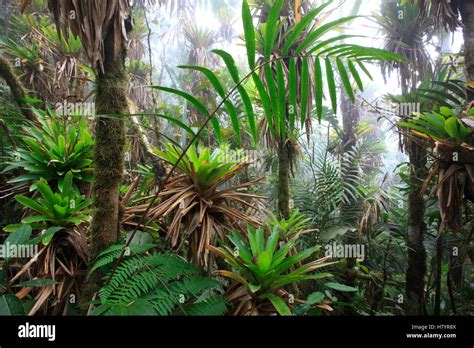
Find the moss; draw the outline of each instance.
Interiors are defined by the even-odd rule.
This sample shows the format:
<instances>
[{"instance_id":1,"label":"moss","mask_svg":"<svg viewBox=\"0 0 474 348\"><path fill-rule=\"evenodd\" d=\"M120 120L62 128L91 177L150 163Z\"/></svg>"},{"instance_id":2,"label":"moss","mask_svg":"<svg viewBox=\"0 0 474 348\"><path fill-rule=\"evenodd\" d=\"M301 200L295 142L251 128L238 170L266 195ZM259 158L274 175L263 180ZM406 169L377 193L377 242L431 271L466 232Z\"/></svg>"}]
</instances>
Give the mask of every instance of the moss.
<instances>
[{"instance_id":1,"label":"moss","mask_svg":"<svg viewBox=\"0 0 474 348\"><path fill-rule=\"evenodd\" d=\"M26 94L22 85L13 71L8 61L4 58L0 56L0 78L3 78L9 87L13 96L19 107L23 107L24 103L20 100L26 97ZM32 121L37 121L36 117L28 110L24 110L24 114L26 118Z\"/></svg>"},{"instance_id":2,"label":"moss","mask_svg":"<svg viewBox=\"0 0 474 348\"><path fill-rule=\"evenodd\" d=\"M128 76L125 66L126 49L122 48L120 59L114 59L115 46L112 28L104 40L105 56L103 64L104 70L99 72L97 80L96 95L96 109L97 115L95 127L95 146L94 157L95 167L92 194L94 206L94 214L91 229L91 253L92 257L112 243L117 241L119 228L119 189L124 168L124 155L126 135L125 130L125 124L117 114L127 113L127 96Z\"/></svg>"},{"instance_id":3,"label":"moss","mask_svg":"<svg viewBox=\"0 0 474 348\"><path fill-rule=\"evenodd\" d=\"M426 225L424 221L425 209L425 204L423 196L420 192L422 180L427 176L426 165L426 159L427 155L426 150L415 142L410 140L409 143L409 157L411 166L410 175L410 191L408 197L408 228L406 241L407 245L408 261L408 266L406 272L406 292L407 296L406 303L406 310L408 315L422 315L426 314L424 294L424 279L426 271L426 252L423 243L424 235L426 231Z\"/></svg>"}]
</instances>

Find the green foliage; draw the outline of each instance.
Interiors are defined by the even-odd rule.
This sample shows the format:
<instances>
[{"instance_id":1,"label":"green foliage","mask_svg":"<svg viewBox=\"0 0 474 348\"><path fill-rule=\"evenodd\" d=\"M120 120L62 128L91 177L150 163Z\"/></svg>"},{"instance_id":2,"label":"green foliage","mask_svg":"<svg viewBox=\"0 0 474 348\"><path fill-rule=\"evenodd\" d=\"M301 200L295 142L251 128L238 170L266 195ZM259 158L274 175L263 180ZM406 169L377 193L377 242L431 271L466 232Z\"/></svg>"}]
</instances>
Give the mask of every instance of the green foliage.
<instances>
[{"instance_id":1,"label":"green foliage","mask_svg":"<svg viewBox=\"0 0 474 348\"><path fill-rule=\"evenodd\" d=\"M21 195L15 196L16 200L24 206L34 211L39 214L24 218L21 223L44 224L58 226L67 226L71 224L78 224L89 219L88 211L84 209L93 203L91 199L86 199L75 190L72 185L73 173L68 171L63 182L59 188L59 192L53 192L47 181L42 178L35 184L42 197L31 198Z\"/></svg>"},{"instance_id":2,"label":"green foliage","mask_svg":"<svg viewBox=\"0 0 474 348\"><path fill-rule=\"evenodd\" d=\"M277 229L280 233L280 237L285 240L294 236L299 233L304 232L306 226L310 225L311 219L305 218L304 214L299 213L298 208L291 213L288 219L283 218L279 219L277 215L271 214L268 225L271 230Z\"/></svg>"},{"instance_id":3,"label":"green foliage","mask_svg":"<svg viewBox=\"0 0 474 348\"><path fill-rule=\"evenodd\" d=\"M81 41L79 36L71 35L67 37L64 35L59 35L55 25L51 24L52 25L40 27L41 32L43 35L45 40L50 44L52 48L58 56L74 57L74 56L78 57L82 48Z\"/></svg>"},{"instance_id":4,"label":"green foliage","mask_svg":"<svg viewBox=\"0 0 474 348\"><path fill-rule=\"evenodd\" d=\"M132 244L130 256L126 257L117 268L109 282L104 284L99 292L100 305L93 311L92 315L223 315L226 310L226 304L221 292L219 282L200 275L198 269L177 256L164 254L144 254L150 246L141 246L140 250ZM117 253L124 245L113 245L99 256L92 270L104 267L118 257ZM103 278L106 282L109 278L109 273Z\"/></svg>"},{"instance_id":5,"label":"green foliage","mask_svg":"<svg viewBox=\"0 0 474 348\"><path fill-rule=\"evenodd\" d=\"M30 225L24 224L20 224L22 225L16 226L11 228L11 233L10 234L5 241L7 243L14 245L14 244L18 245L26 243L29 239L32 233L32 229Z\"/></svg>"},{"instance_id":6,"label":"green foliage","mask_svg":"<svg viewBox=\"0 0 474 348\"><path fill-rule=\"evenodd\" d=\"M26 315L24 307L22 302L19 298L12 294L8 294L0 297L0 316L22 316Z\"/></svg>"},{"instance_id":7,"label":"green foliage","mask_svg":"<svg viewBox=\"0 0 474 348\"><path fill-rule=\"evenodd\" d=\"M282 316L290 312L289 308L277 294L279 290L288 285L298 282L323 278L332 276L328 273L317 273L307 274L334 263L326 262L327 258L317 259L301 265L302 261L307 259L313 255L319 250L319 245L300 251L295 249L299 241L297 236L290 237L287 242L280 243L280 232L276 226L268 237L262 228L256 229L250 226L247 229L247 235L245 239L240 233L234 231L229 238L235 248L225 245L219 248L208 247L215 253L222 258L232 267L233 271L220 270L219 274L234 280L244 286L252 297L262 300L268 299Z\"/></svg>"},{"instance_id":8,"label":"green foliage","mask_svg":"<svg viewBox=\"0 0 474 348\"><path fill-rule=\"evenodd\" d=\"M151 68L149 64L147 64L140 60L131 60L128 65L128 69L131 74L138 77L143 78L147 78L148 75Z\"/></svg>"},{"instance_id":9,"label":"green foliage","mask_svg":"<svg viewBox=\"0 0 474 348\"><path fill-rule=\"evenodd\" d=\"M317 113L320 119L323 113L322 101L324 93L323 83L310 87L311 81L322 82L321 61L325 63L327 86L334 114L337 110L336 83L333 66L337 66L337 70L343 81L343 86L351 98L354 94L350 77L351 75L358 85L362 85L357 68L367 72L364 63L378 60L401 61L401 57L388 51L351 44L336 43L352 36L342 35L322 40L323 35L331 31L336 31L343 24L357 17L347 17L319 26L314 25L316 16L333 1L328 1L307 15L299 22L287 28L288 35L276 35L284 20L281 13L284 1L278 1L271 7L266 23L262 23L255 31L247 1L244 1L242 8L248 63L252 71L244 76L240 76L235 60L228 52L221 50L212 51L221 57L225 64L227 72L231 77L236 86L231 91L237 90L245 110L253 144L257 143L261 136L256 126L256 114L247 90L244 86L245 81L252 78L263 106L266 121L270 132L274 136L286 138L286 134L292 134L299 124L303 125L307 119L312 98L311 90L315 89L315 94ZM217 117L193 96L180 90L159 86L152 86L154 88L183 97L191 103L206 117L213 115L211 119L218 141L222 140L221 129ZM183 68L199 71L206 76L217 93L222 99L228 96L216 74L208 69L196 66L183 66ZM237 134L240 141L243 130L235 113L237 109L229 98L223 102L230 116L234 130ZM287 115L286 90L292 91L291 95L298 95L299 106L291 114ZM262 52L264 61L257 65L255 61L258 52ZM296 69L290 69L292 64L304 67L300 77ZM314 60L315 71L309 70L309 66L313 66ZM295 118L303 122L294 122ZM315 74L315 79L308 77Z\"/></svg>"},{"instance_id":10,"label":"green foliage","mask_svg":"<svg viewBox=\"0 0 474 348\"><path fill-rule=\"evenodd\" d=\"M423 89L421 85L417 90L421 97L438 105L452 108L462 106L466 99L465 86L465 82L455 79L450 79L445 81L439 80L435 80L431 81L431 88L424 88Z\"/></svg>"},{"instance_id":11,"label":"green foliage","mask_svg":"<svg viewBox=\"0 0 474 348\"><path fill-rule=\"evenodd\" d=\"M328 147L315 143L312 148L305 149L308 155L301 163L296 183L294 185L294 198L295 206L311 221L311 225L316 227L322 231L339 223L339 208L341 204L346 204L360 197L358 186L360 179L355 169L360 161L360 149L357 147L350 151L345 152L344 158L330 153ZM353 214L357 214L357 207L353 206L354 210Z\"/></svg>"},{"instance_id":12,"label":"green foliage","mask_svg":"<svg viewBox=\"0 0 474 348\"><path fill-rule=\"evenodd\" d=\"M207 267L209 262L207 244L213 244L216 232L222 237L223 233L233 228L234 224L244 224L259 225L258 219L252 214L242 212L242 206L257 212L256 201L265 197L242 191L248 191L263 179L261 178L235 184L231 181L241 170L249 165L241 155L239 151L230 151L226 145L211 152L207 147L201 146L195 148L193 144L181 159L182 150L172 145L167 145L167 151L158 151L159 155L172 164L178 163L178 167L182 173L166 183L160 194L162 199L156 208L153 217L161 219L168 216L172 222L168 227L166 233L172 247L182 247L185 239L189 241L190 254L197 265Z\"/></svg>"},{"instance_id":13,"label":"green foliage","mask_svg":"<svg viewBox=\"0 0 474 348\"><path fill-rule=\"evenodd\" d=\"M451 70L462 69L462 67L455 64L451 55L443 57L443 63L439 68L434 71L433 76L426 76L424 80L417 86L416 90L407 91L404 95L396 95L388 94L388 99L397 103L420 103L420 110L427 110L436 109L440 107L457 108L463 106L466 101L466 82L460 80L456 78L459 74L452 74Z\"/></svg>"},{"instance_id":14,"label":"green foliage","mask_svg":"<svg viewBox=\"0 0 474 348\"><path fill-rule=\"evenodd\" d=\"M435 141L444 140L449 140L461 143L472 143L472 129L462 123L453 110L447 107L441 107L439 112L434 111L416 115L415 117L411 117L408 122L398 122L399 126L407 127L413 130L415 134L430 138ZM474 117L474 108L472 108L470 112L472 120Z\"/></svg>"},{"instance_id":15,"label":"green foliage","mask_svg":"<svg viewBox=\"0 0 474 348\"><path fill-rule=\"evenodd\" d=\"M43 59L41 55L41 50L39 46L35 42L31 46L27 45L19 45L13 39L8 39L1 43L2 47L6 53L13 57L19 58L27 75L34 76L39 73L40 69L39 67L46 63Z\"/></svg>"},{"instance_id":16,"label":"green foliage","mask_svg":"<svg viewBox=\"0 0 474 348\"><path fill-rule=\"evenodd\" d=\"M165 87L161 86L150 86L152 88L167 92L172 93L184 98L188 101L201 113L206 117L210 117L211 114L209 112L203 104L193 96L185 92L172 88ZM212 124L217 137L218 142L222 142L222 135L220 126L218 121L214 115L211 119Z\"/></svg>"},{"instance_id":17,"label":"green foliage","mask_svg":"<svg viewBox=\"0 0 474 348\"><path fill-rule=\"evenodd\" d=\"M11 170L15 168L23 168L27 173L10 180L9 183L19 183L43 178L50 183L56 182L60 188L67 172L71 172L75 181L91 182L92 178L92 157L93 141L89 133L86 120L81 120L77 124L62 121L53 113L48 114L35 109L34 110L40 122L40 126L28 126L24 128L25 134L20 137L24 145L18 148L16 157L4 171ZM32 184L32 189L36 189L36 184Z\"/></svg>"},{"instance_id":18,"label":"green foliage","mask_svg":"<svg viewBox=\"0 0 474 348\"><path fill-rule=\"evenodd\" d=\"M404 94L413 89L418 83L423 81L425 77L431 75L431 61L429 53L426 48L426 44L425 37L430 37L433 31L433 19L422 15L419 0L407 1L395 0L381 2L381 13L374 13L372 15L379 26L385 39L384 44L384 49L391 52L395 52L404 58L402 65L395 61L387 61L382 63L382 72L385 76L389 73L397 69L399 70L399 77ZM420 39L413 40L414 36Z\"/></svg>"},{"instance_id":19,"label":"green foliage","mask_svg":"<svg viewBox=\"0 0 474 348\"><path fill-rule=\"evenodd\" d=\"M200 188L205 189L215 184L225 177L239 169L239 161L233 161L226 157L232 155L236 160L240 152L230 150L228 146L222 146L211 152L208 148L199 144L197 147L193 145L190 147L178 164L178 168L184 173L191 177L196 177ZM157 151L157 154L173 165L177 163L181 155L182 151L180 148L172 144L165 144L166 151Z\"/></svg>"}]
</instances>

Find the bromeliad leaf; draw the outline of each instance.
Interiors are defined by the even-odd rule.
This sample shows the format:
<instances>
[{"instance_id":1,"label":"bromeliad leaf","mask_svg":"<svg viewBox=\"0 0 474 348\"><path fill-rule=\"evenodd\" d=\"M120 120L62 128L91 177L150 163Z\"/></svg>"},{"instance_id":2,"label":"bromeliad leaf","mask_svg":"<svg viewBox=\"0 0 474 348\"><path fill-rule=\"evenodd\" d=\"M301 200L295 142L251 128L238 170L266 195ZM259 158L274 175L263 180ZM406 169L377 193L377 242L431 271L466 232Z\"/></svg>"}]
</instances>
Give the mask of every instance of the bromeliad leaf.
<instances>
[{"instance_id":1,"label":"bromeliad leaf","mask_svg":"<svg viewBox=\"0 0 474 348\"><path fill-rule=\"evenodd\" d=\"M325 287L339 291L344 292L354 292L358 291L358 289L354 287L348 286L343 284L331 282L329 282L324 284Z\"/></svg>"},{"instance_id":2,"label":"bromeliad leaf","mask_svg":"<svg viewBox=\"0 0 474 348\"><path fill-rule=\"evenodd\" d=\"M282 297L284 293L283 287L298 282L331 276L326 273L314 273L314 271L333 263L325 263L327 258L317 259L300 266L296 264L315 254L320 247L315 247L298 251L295 246L300 242L296 233L286 233L276 226L268 236L263 228L255 228L248 226L246 240L240 232L234 231L229 238L234 247L240 252L236 255L231 252L232 247L225 245L218 248L214 247L210 248L213 253L222 258L234 268L232 272L222 270L218 273L223 276L237 281L241 286L236 288L229 296L235 300L245 298L249 296L259 302L253 302L252 308L247 306L242 313L243 306L239 306L235 314L243 314L254 313L261 300L268 300L280 315L287 315L291 312ZM285 244L280 242L282 236L289 236Z\"/></svg>"}]
</instances>

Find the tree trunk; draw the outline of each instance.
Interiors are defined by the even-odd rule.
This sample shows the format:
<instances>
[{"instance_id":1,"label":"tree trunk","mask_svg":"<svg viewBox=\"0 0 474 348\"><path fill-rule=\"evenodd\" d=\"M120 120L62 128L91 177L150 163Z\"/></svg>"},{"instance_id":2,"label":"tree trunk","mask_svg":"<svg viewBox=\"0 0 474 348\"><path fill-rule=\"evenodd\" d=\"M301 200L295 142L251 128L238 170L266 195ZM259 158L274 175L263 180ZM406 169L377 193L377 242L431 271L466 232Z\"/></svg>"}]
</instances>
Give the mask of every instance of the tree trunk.
<instances>
[{"instance_id":1,"label":"tree trunk","mask_svg":"<svg viewBox=\"0 0 474 348\"><path fill-rule=\"evenodd\" d=\"M277 188L278 192L278 213L281 218L289 218L290 215L289 210L289 183L290 167L289 146L287 141L283 140L279 140L278 151L278 184Z\"/></svg>"},{"instance_id":2,"label":"tree trunk","mask_svg":"<svg viewBox=\"0 0 474 348\"><path fill-rule=\"evenodd\" d=\"M358 174L358 169L356 163L353 163L353 159L351 155L357 142L357 137L356 130L360 122L360 117L358 107L350 100L345 91L341 91L340 97L341 99L341 109L343 126L343 130L341 138L342 144L342 150L341 148L342 157L341 161L345 170L342 173L344 181L357 185L355 178ZM347 224L352 225L357 223L357 217L354 212L358 203L356 198L350 198L349 202L341 204L341 220Z\"/></svg>"},{"instance_id":3,"label":"tree trunk","mask_svg":"<svg viewBox=\"0 0 474 348\"><path fill-rule=\"evenodd\" d=\"M118 21L112 21L104 41L104 53L103 72L99 67L96 95L96 109L97 115L95 129L95 144L94 161L95 165L94 178L92 189L94 212L91 228L91 254L92 258L109 245L118 240L119 224L119 189L124 168L125 125L121 118L116 116L104 116L127 113L127 92L128 78L125 66L126 49L125 42L121 39L120 57L115 60L114 31Z\"/></svg>"},{"instance_id":4,"label":"tree trunk","mask_svg":"<svg viewBox=\"0 0 474 348\"><path fill-rule=\"evenodd\" d=\"M436 266L435 289L435 316L440 316L441 310L441 290L442 268L442 263L443 241L443 236L441 233L436 240Z\"/></svg>"},{"instance_id":5,"label":"tree trunk","mask_svg":"<svg viewBox=\"0 0 474 348\"><path fill-rule=\"evenodd\" d=\"M465 61L467 80L470 85L467 90L468 102L474 100L474 2L472 1L464 0L459 2L459 8L464 26L463 30L464 42L465 57Z\"/></svg>"},{"instance_id":6,"label":"tree trunk","mask_svg":"<svg viewBox=\"0 0 474 348\"><path fill-rule=\"evenodd\" d=\"M424 315L426 311L424 297L424 279L426 271L426 267L425 263L426 255L425 249L423 243L424 234L426 230L426 226L424 221L425 205L424 199L420 192L421 184L426 175L426 149L409 139L408 144L410 164L410 184L411 188L408 197L408 228L407 235L408 267L406 273L406 292L407 296L406 303L406 313L409 315Z\"/></svg>"},{"instance_id":7,"label":"tree trunk","mask_svg":"<svg viewBox=\"0 0 474 348\"><path fill-rule=\"evenodd\" d=\"M341 98L341 110L343 126L343 131L341 139L342 143L342 167L346 169L342 173L344 182L349 182L356 184L354 179L357 174L357 167L353 160L351 153L354 149L357 141L356 129L360 122L360 117L357 105L353 104L344 90L341 90L340 96ZM342 222L346 225L353 226L357 226L357 207L360 202L355 198L351 197L349 202L342 202L340 209L340 217ZM356 279L354 269L356 265L356 258L348 258L347 256L342 273L342 279L344 284L351 286L355 286ZM350 245L358 243L358 239L355 233L349 231L342 237L342 243ZM351 303L354 299L354 293L350 292L341 293L341 297L344 302ZM344 307L344 313L350 315L357 315L356 311L351 307Z\"/></svg>"},{"instance_id":8,"label":"tree trunk","mask_svg":"<svg viewBox=\"0 0 474 348\"><path fill-rule=\"evenodd\" d=\"M28 106L22 99L26 98L27 96L23 87L23 86L13 71L8 60L0 56L0 78L3 78L9 87L13 98L19 107L23 109L23 113L28 120L36 122L37 120L36 116L28 109L24 107Z\"/></svg>"}]
</instances>

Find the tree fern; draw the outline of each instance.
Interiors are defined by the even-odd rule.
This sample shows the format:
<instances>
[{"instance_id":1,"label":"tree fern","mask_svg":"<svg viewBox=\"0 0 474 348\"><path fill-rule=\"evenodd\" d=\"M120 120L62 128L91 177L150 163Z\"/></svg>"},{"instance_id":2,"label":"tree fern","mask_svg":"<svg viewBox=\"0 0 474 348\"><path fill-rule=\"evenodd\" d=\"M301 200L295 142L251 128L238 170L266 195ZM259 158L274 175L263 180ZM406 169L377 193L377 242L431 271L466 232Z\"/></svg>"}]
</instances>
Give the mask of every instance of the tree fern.
<instances>
[{"instance_id":1,"label":"tree fern","mask_svg":"<svg viewBox=\"0 0 474 348\"><path fill-rule=\"evenodd\" d=\"M118 259L126 244L113 244L108 248L101 252L96 258L94 264L89 271L89 274L91 274L97 270L111 264L114 260ZM135 255L143 254L155 246L152 244L130 244L129 249L130 251L130 255Z\"/></svg>"},{"instance_id":2,"label":"tree fern","mask_svg":"<svg viewBox=\"0 0 474 348\"><path fill-rule=\"evenodd\" d=\"M358 173L354 171L354 165L360 162L361 155L358 147L345 153L345 158L330 153L326 146L320 146L319 143L314 143L314 147L305 149L308 156L302 161L293 189L295 196L294 200L295 204L306 217L311 219L314 226L321 229L334 225L338 219L338 210L341 205L348 202L360 196L357 185L359 179Z\"/></svg>"},{"instance_id":3,"label":"tree fern","mask_svg":"<svg viewBox=\"0 0 474 348\"><path fill-rule=\"evenodd\" d=\"M214 296L210 297L205 300L196 303L191 306L187 312L188 315L199 316L217 316L221 314L226 311L226 303L223 297L214 295Z\"/></svg>"},{"instance_id":4,"label":"tree fern","mask_svg":"<svg viewBox=\"0 0 474 348\"><path fill-rule=\"evenodd\" d=\"M217 281L200 275L198 269L193 265L174 255L162 254L142 254L151 248L131 244L130 250L133 255L126 257L111 276L107 274L104 278L105 284L99 291L99 306L93 311L92 315L170 315L174 314L185 315L221 315L225 313L226 305L220 285ZM124 245L115 245L100 254L96 263L91 269L106 268L119 255Z\"/></svg>"}]
</instances>

